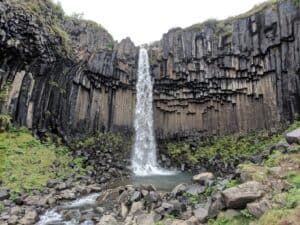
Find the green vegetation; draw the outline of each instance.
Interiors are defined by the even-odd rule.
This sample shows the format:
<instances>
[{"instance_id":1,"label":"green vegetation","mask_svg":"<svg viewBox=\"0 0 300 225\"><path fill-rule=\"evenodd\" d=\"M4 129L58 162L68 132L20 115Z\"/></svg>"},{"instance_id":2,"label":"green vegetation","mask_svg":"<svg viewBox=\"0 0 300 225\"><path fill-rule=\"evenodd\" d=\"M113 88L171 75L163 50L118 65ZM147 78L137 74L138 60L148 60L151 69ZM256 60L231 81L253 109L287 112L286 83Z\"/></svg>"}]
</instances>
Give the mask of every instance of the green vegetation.
<instances>
[{"instance_id":1,"label":"green vegetation","mask_svg":"<svg viewBox=\"0 0 300 225\"><path fill-rule=\"evenodd\" d=\"M127 137L125 137L120 134L118 134L110 132L107 132L103 133L98 133L92 136L87 137L77 142L75 147L77 148L92 149L96 149L102 151L100 152L105 152L109 150L113 153L115 153L120 156L122 155L126 155L130 152L131 148L131 139Z\"/></svg>"},{"instance_id":2,"label":"green vegetation","mask_svg":"<svg viewBox=\"0 0 300 225\"><path fill-rule=\"evenodd\" d=\"M46 28L49 33L57 38L59 38L61 42L63 48L58 47L57 49L61 54L65 54L69 55L72 51L72 47L71 40L69 36L64 30L62 24L62 20L65 19L65 14L60 3L55 4L52 0L13 0L25 10L36 16L37 20L41 26Z\"/></svg>"},{"instance_id":3,"label":"green vegetation","mask_svg":"<svg viewBox=\"0 0 300 225\"><path fill-rule=\"evenodd\" d=\"M234 161L237 157L245 157L254 155L259 152L260 152L278 142L282 137L278 135L270 135L264 131L260 132L255 132L247 134L241 134L209 139L203 142L199 142L196 150L192 151L188 143L170 143L166 145L167 150L171 157L175 160L185 160L189 161L194 164L198 162L211 160L218 155L224 160L229 162Z\"/></svg>"},{"instance_id":4,"label":"green vegetation","mask_svg":"<svg viewBox=\"0 0 300 225\"><path fill-rule=\"evenodd\" d=\"M231 188L236 186L240 184L240 180L236 179L231 179L233 180L230 180L227 184L225 188L228 189L226 188Z\"/></svg>"},{"instance_id":5,"label":"green vegetation","mask_svg":"<svg viewBox=\"0 0 300 225\"><path fill-rule=\"evenodd\" d=\"M222 214L220 214L216 220L209 220L208 224L211 225L249 225L250 222L254 220L254 217L247 211L249 210L242 210L239 215L236 216L232 218L226 217L226 215Z\"/></svg>"},{"instance_id":6,"label":"green vegetation","mask_svg":"<svg viewBox=\"0 0 300 225\"><path fill-rule=\"evenodd\" d=\"M9 95L9 91L11 87L11 83L9 82L8 82L1 88L0 89L0 102L4 102L8 100L7 99Z\"/></svg>"},{"instance_id":7,"label":"green vegetation","mask_svg":"<svg viewBox=\"0 0 300 225\"><path fill-rule=\"evenodd\" d=\"M196 30L200 30L204 27L210 27L214 29L217 36L221 34L225 36L231 35L233 30L232 23L234 20L246 18L251 16L257 14L261 13L268 8L272 7L272 10L277 10L277 5L284 1L291 1L295 6L299 6L300 4L300 0L268 0L264 2L256 5L250 10L242 14L232 17L230 17L224 20L220 20L220 21L213 18L207 20L201 23L198 23L193 25L189 27L187 27L187 29Z\"/></svg>"},{"instance_id":8,"label":"green vegetation","mask_svg":"<svg viewBox=\"0 0 300 225\"><path fill-rule=\"evenodd\" d=\"M252 156L264 150L268 149L273 145L279 143L286 143L284 138L284 134L300 126L300 121L297 120L287 128L287 130L281 133L276 134L270 133L266 131L254 131L247 134L243 133L221 137L212 137L202 141L197 141L195 150L192 150L191 146L189 141L175 142L168 143L165 145L167 152L173 160L179 162L183 160L194 164L211 160L217 156L220 156L224 161L228 162L232 162L238 157L247 157ZM276 155L273 155L274 158L269 160L269 164L270 163L276 164ZM294 146L295 150L294 151L300 150L300 146ZM193 141L193 146L195 143Z\"/></svg>"},{"instance_id":9,"label":"green vegetation","mask_svg":"<svg viewBox=\"0 0 300 225\"><path fill-rule=\"evenodd\" d=\"M4 210L4 206L1 202L0 205L0 213Z\"/></svg>"},{"instance_id":10,"label":"green vegetation","mask_svg":"<svg viewBox=\"0 0 300 225\"><path fill-rule=\"evenodd\" d=\"M75 160L75 168L68 167L72 160L71 153L69 149L65 147L59 146L51 142L42 143L38 139L34 138L28 130L24 128L18 129L12 127L9 131L0 134L0 180L4 186L10 189L11 193L11 198L13 199L17 197L19 192L24 191L29 192L35 189L42 189L46 186L48 179L62 179L71 176L75 170L83 172L82 163L79 159Z\"/></svg>"},{"instance_id":11,"label":"green vegetation","mask_svg":"<svg viewBox=\"0 0 300 225\"><path fill-rule=\"evenodd\" d=\"M206 199L211 196L217 189L218 188L214 185L206 188L205 192L201 194L195 194L195 195L188 193L184 193L183 196L194 206L198 204L204 203L208 200Z\"/></svg>"},{"instance_id":12,"label":"green vegetation","mask_svg":"<svg viewBox=\"0 0 300 225\"><path fill-rule=\"evenodd\" d=\"M9 130L9 129L11 126L11 116L6 114L0 114L0 132L3 132Z\"/></svg>"}]
</instances>

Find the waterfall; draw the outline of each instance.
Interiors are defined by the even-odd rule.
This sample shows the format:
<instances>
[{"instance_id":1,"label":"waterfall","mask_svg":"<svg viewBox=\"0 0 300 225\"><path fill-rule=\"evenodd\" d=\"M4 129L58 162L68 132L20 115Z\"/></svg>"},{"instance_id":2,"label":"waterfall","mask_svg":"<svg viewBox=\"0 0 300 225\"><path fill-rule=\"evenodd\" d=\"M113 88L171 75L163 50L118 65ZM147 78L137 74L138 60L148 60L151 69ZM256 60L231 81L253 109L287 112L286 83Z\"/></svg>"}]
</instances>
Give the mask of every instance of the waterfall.
<instances>
[{"instance_id":1,"label":"waterfall","mask_svg":"<svg viewBox=\"0 0 300 225\"><path fill-rule=\"evenodd\" d=\"M138 76L138 80L136 86L136 90L137 100L136 105L134 126L135 128L135 140L132 161L133 172L137 175L147 175L153 172L157 166L156 157L156 146L153 127L153 86L149 70L149 62L148 58L147 49L141 48L139 53Z\"/></svg>"},{"instance_id":2,"label":"waterfall","mask_svg":"<svg viewBox=\"0 0 300 225\"><path fill-rule=\"evenodd\" d=\"M166 172L159 168L157 164L156 147L155 137L154 133L153 124L153 85L150 74L149 69L149 62L147 50L141 47L139 54L138 75L138 80L136 86L136 91L137 99L135 113L135 119L134 123L135 133L135 141L133 151L132 162L132 166L134 174L140 176L144 176L156 174L161 174Z\"/></svg>"}]
</instances>

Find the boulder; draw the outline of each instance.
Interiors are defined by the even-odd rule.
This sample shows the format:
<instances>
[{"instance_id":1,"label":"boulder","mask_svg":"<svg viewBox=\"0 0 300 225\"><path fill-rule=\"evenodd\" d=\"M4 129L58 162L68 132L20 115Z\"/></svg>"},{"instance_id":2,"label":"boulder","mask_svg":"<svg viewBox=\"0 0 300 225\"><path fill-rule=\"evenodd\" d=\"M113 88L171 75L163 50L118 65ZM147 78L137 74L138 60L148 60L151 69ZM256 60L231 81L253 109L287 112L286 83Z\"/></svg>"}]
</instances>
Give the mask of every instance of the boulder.
<instances>
[{"instance_id":1,"label":"boulder","mask_svg":"<svg viewBox=\"0 0 300 225\"><path fill-rule=\"evenodd\" d=\"M192 195L195 195L204 193L206 189L206 186L202 186L198 184L193 184L195 185L191 185L187 187L186 192Z\"/></svg>"},{"instance_id":2,"label":"boulder","mask_svg":"<svg viewBox=\"0 0 300 225\"><path fill-rule=\"evenodd\" d=\"M135 191L132 195L130 200L132 201L130 202L135 202L140 200L142 196L141 192L137 191Z\"/></svg>"},{"instance_id":3,"label":"boulder","mask_svg":"<svg viewBox=\"0 0 300 225\"><path fill-rule=\"evenodd\" d=\"M123 218L127 218L126 217L128 214L128 210L129 212L128 208L125 203L122 202L121 205L121 215Z\"/></svg>"},{"instance_id":4,"label":"boulder","mask_svg":"<svg viewBox=\"0 0 300 225\"><path fill-rule=\"evenodd\" d=\"M222 192L222 197L226 207L228 208L239 209L245 208L247 204L248 203L252 202L260 198L264 195L264 186L259 183L255 181L250 181L237 186L227 189Z\"/></svg>"},{"instance_id":5,"label":"boulder","mask_svg":"<svg viewBox=\"0 0 300 225\"><path fill-rule=\"evenodd\" d=\"M38 213L34 210L28 210L30 211L26 211L24 217L18 222L22 225L31 225L36 223L38 219Z\"/></svg>"},{"instance_id":6,"label":"boulder","mask_svg":"<svg viewBox=\"0 0 300 225\"><path fill-rule=\"evenodd\" d=\"M207 203L206 208L208 208L208 212L209 218L214 218L218 215L220 211L224 209L225 207L222 196L220 192L218 192L209 199Z\"/></svg>"},{"instance_id":7,"label":"boulder","mask_svg":"<svg viewBox=\"0 0 300 225\"><path fill-rule=\"evenodd\" d=\"M257 218L261 217L264 213L272 207L270 201L266 198L264 198L259 201L250 203L247 204L247 208L250 214L251 214Z\"/></svg>"},{"instance_id":8,"label":"boulder","mask_svg":"<svg viewBox=\"0 0 300 225\"><path fill-rule=\"evenodd\" d=\"M286 134L286 141L290 144L300 144L300 128L298 128Z\"/></svg>"},{"instance_id":9,"label":"boulder","mask_svg":"<svg viewBox=\"0 0 300 225\"><path fill-rule=\"evenodd\" d=\"M197 175L193 176L193 181L200 184L205 185L207 184L214 179L214 175L213 174L209 172L204 172L206 173L201 173Z\"/></svg>"},{"instance_id":10,"label":"boulder","mask_svg":"<svg viewBox=\"0 0 300 225\"><path fill-rule=\"evenodd\" d=\"M143 202L139 201L140 202L133 202L131 207L130 212L129 214L131 215L135 215L142 212L144 208L144 206Z\"/></svg>"},{"instance_id":11,"label":"boulder","mask_svg":"<svg viewBox=\"0 0 300 225\"><path fill-rule=\"evenodd\" d=\"M137 225L154 225L155 223L155 214L153 213L149 213L151 214L141 214L136 216L135 219Z\"/></svg>"},{"instance_id":12,"label":"boulder","mask_svg":"<svg viewBox=\"0 0 300 225\"><path fill-rule=\"evenodd\" d=\"M99 222L99 223L96 224L98 225L118 225L118 223L114 216L112 215L106 215L102 216Z\"/></svg>"},{"instance_id":13,"label":"boulder","mask_svg":"<svg viewBox=\"0 0 300 225\"><path fill-rule=\"evenodd\" d=\"M171 195L175 197L184 193L187 189L188 185L183 183L184 184L180 184L178 185L172 190Z\"/></svg>"},{"instance_id":14,"label":"boulder","mask_svg":"<svg viewBox=\"0 0 300 225\"><path fill-rule=\"evenodd\" d=\"M199 222L203 223L207 222L208 218L208 210L205 208L200 207L194 210L193 211L194 216L199 220Z\"/></svg>"},{"instance_id":15,"label":"boulder","mask_svg":"<svg viewBox=\"0 0 300 225\"><path fill-rule=\"evenodd\" d=\"M10 196L7 190L3 188L0 188L0 201L2 201L8 199Z\"/></svg>"}]
</instances>

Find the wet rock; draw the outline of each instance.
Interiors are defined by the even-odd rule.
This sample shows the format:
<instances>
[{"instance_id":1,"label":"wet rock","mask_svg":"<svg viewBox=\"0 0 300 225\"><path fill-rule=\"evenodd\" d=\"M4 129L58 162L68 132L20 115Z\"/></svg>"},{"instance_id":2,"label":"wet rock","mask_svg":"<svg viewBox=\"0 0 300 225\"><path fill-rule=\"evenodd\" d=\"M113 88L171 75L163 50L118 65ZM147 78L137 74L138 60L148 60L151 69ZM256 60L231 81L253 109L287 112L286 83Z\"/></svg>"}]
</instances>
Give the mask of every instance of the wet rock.
<instances>
[{"instance_id":1,"label":"wet rock","mask_svg":"<svg viewBox=\"0 0 300 225\"><path fill-rule=\"evenodd\" d=\"M74 190L70 190L69 189L62 191L59 196L60 196L60 198L67 200L72 200L76 199L76 194L75 196Z\"/></svg>"},{"instance_id":2,"label":"wet rock","mask_svg":"<svg viewBox=\"0 0 300 225\"><path fill-rule=\"evenodd\" d=\"M261 184L255 181L250 181L237 186L232 188L227 189L222 192L222 196L225 204L227 208L239 209L245 208L246 204L254 201L262 197L265 193L264 188Z\"/></svg>"},{"instance_id":3,"label":"wet rock","mask_svg":"<svg viewBox=\"0 0 300 225\"><path fill-rule=\"evenodd\" d=\"M188 186L187 184L181 184L177 185L171 192L171 195L175 197L179 195L181 195L187 190Z\"/></svg>"},{"instance_id":4,"label":"wet rock","mask_svg":"<svg viewBox=\"0 0 300 225\"><path fill-rule=\"evenodd\" d=\"M290 144L300 144L300 128L298 128L286 134L286 141Z\"/></svg>"}]
</instances>

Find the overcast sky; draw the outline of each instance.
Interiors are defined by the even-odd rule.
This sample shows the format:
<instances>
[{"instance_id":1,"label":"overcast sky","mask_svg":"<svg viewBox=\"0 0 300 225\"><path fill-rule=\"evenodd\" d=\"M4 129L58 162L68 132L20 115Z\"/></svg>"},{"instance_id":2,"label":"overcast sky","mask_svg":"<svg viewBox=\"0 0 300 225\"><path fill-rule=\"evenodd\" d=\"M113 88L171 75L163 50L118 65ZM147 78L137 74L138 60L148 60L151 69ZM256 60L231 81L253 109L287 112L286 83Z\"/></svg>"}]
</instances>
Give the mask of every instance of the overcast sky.
<instances>
[{"instance_id":1,"label":"overcast sky","mask_svg":"<svg viewBox=\"0 0 300 225\"><path fill-rule=\"evenodd\" d=\"M115 40L120 40L128 36L138 45L155 41L160 39L163 33L166 33L170 28L177 27L186 27L203 21L210 18L222 19L242 13L249 10L256 4L264 1L262 0L150 0L65 0L59 0L67 14L78 13L83 13L85 19L93 20L104 26L113 36Z\"/></svg>"}]
</instances>

